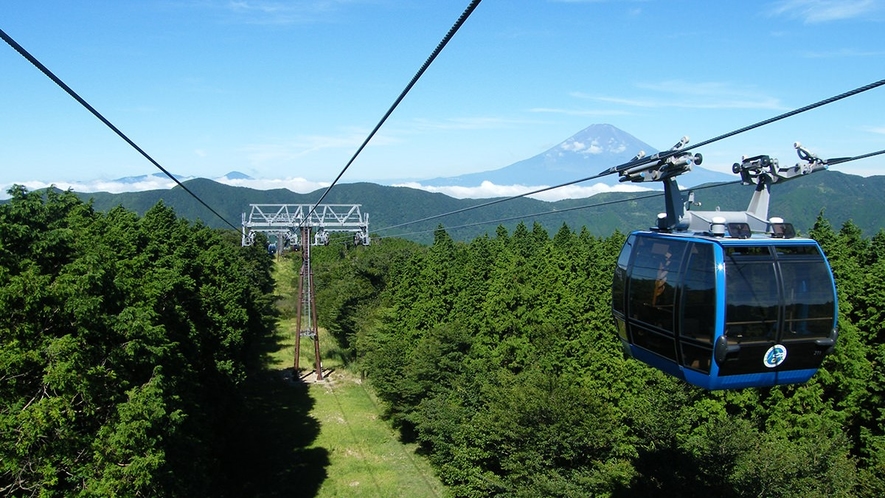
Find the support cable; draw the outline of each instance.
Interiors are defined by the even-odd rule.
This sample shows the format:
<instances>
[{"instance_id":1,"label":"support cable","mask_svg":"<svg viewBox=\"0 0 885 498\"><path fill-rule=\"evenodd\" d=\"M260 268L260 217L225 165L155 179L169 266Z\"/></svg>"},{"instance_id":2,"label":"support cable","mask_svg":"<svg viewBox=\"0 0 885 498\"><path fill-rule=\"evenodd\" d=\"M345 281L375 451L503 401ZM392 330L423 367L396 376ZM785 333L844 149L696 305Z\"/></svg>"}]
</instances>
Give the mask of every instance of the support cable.
<instances>
[{"instance_id":1,"label":"support cable","mask_svg":"<svg viewBox=\"0 0 885 498\"><path fill-rule=\"evenodd\" d=\"M234 230L239 232L239 228L231 223L176 178L99 112L37 59L0 28L0 37L15 50L60 87L133 148L186 192L211 212Z\"/></svg>"},{"instance_id":2,"label":"support cable","mask_svg":"<svg viewBox=\"0 0 885 498\"><path fill-rule=\"evenodd\" d=\"M616 204L654 198L663 196L662 191L651 194L643 195L567 208L492 220L476 222L462 225L443 227L447 230L451 230L463 228L468 228L496 223L501 223L527 219L597 207L603 207ZM822 161L829 166L854 161L885 154L885 149L856 156L826 159ZM720 182L687 189L691 191L695 191L740 184L741 179L728 182ZM425 233L434 232L436 228L396 234L397 237L405 237ZM400 225L384 228L387 229L393 228Z\"/></svg>"},{"instance_id":3,"label":"support cable","mask_svg":"<svg viewBox=\"0 0 885 498\"><path fill-rule=\"evenodd\" d=\"M606 175L601 173L593 176L570 182L543 188L510 197L502 198L448 212L423 218L418 220L407 222L378 229L375 231L381 231L406 226L436 219L472 210L486 207L524 197L540 193L570 185L577 183L599 178Z\"/></svg>"},{"instance_id":4,"label":"support cable","mask_svg":"<svg viewBox=\"0 0 885 498\"><path fill-rule=\"evenodd\" d=\"M885 79L877 81L820 101L759 122L745 127L681 149L685 151L704 146L714 142L758 128L805 112L873 89L885 85Z\"/></svg>"},{"instance_id":5,"label":"support cable","mask_svg":"<svg viewBox=\"0 0 885 498\"><path fill-rule=\"evenodd\" d=\"M509 197L497 199L484 203L412 221L377 229L374 231L379 232L432 220L521 198L559 188L595 179L622 171L627 169L665 159L669 157L743 133L754 129L846 98L885 85L885 79L883 79L855 89L773 117L733 131L700 142L694 145L679 148L675 150L665 151L643 158L636 158L623 164L612 167L595 175L560 184L531 191Z\"/></svg>"},{"instance_id":6,"label":"support cable","mask_svg":"<svg viewBox=\"0 0 885 498\"><path fill-rule=\"evenodd\" d=\"M481 0L472 0L468 6L431 54L384 115L343 168L331 184L327 188L308 214L308 218L324 199L345 173L392 113L413 87L435 59L479 4Z\"/></svg>"},{"instance_id":7,"label":"support cable","mask_svg":"<svg viewBox=\"0 0 885 498\"><path fill-rule=\"evenodd\" d=\"M880 155L885 154L885 149L878 151L852 157L832 158L825 161L827 165L834 165L857 160L863 159Z\"/></svg>"},{"instance_id":8,"label":"support cable","mask_svg":"<svg viewBox=\"0 0 885 498\"><path fill-rule=\"evenodd\" d=\"M503 223L511 221L530 219L538 217L575 211L597 207L602 207L622 203L650 199L663 196L663 192L656 192L654 193L619 199L561 209L504 218L493 220L476 222L462 225L448 226L443 229L450 230L480 226L495 223ZM730 181L706 185L694 188L689 190L701 190L720 187L730 185L739 184L740 180ZM425 233L434 232L436 228L398 234L395 236L402 237Z\"/></svg>"}]
</instances>

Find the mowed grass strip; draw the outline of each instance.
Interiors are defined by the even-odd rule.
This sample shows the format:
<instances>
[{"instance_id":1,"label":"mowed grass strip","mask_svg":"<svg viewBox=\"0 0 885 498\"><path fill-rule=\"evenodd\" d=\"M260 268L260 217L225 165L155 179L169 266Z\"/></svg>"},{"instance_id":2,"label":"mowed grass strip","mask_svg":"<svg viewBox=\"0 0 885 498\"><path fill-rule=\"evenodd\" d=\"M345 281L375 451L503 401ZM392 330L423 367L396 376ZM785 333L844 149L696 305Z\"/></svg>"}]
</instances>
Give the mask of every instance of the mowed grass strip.
<instances>
[{"instance_id":1,"label":"mowed grass strip","mask_svg":"<svg viewBox=\"0 0 885 498\"><path fill-rule=\"evenodd\" d=\"M320 424L320 432L311 447L326 449L328 457L327 477L321 485L317 497L436 497L444 495L444 489L427 461L415 454L416 445L403 445L387 423L380 419L377 406L357 377L335 371L326 380L310 386L310 394L315 403L310 413Z\"/></svg>"},{"instance_id":2,"label":"mowed grass strip","mask_svg":"<svg viewBox=\"0 0 885 498\"><path fill-rule=\"evenodd\" d=\"M311 443L303 449L304 454L322 455L325 474L315 495L319 498L346 497L440 497L445 495L445 489L426 460L415 453L417 445L400 443L396 432L380 417L381 409L376 398L358 376L348 370L344 360L346 356L334 338L324 330L318 330L324 380L307 384L312 406L306 415L319 424L319 431ZM285 315L278 321L278 351L271 353L272 361L276 369L290 369L294 366L295 332L297 326L295 318L283 310ZM298 265L286 260L278 262L276 267L277 293L291 306L297 301ZM298 377L309 381L315 378L315 362L314 341L302 336Z\"/></svg>"}]
</instances>

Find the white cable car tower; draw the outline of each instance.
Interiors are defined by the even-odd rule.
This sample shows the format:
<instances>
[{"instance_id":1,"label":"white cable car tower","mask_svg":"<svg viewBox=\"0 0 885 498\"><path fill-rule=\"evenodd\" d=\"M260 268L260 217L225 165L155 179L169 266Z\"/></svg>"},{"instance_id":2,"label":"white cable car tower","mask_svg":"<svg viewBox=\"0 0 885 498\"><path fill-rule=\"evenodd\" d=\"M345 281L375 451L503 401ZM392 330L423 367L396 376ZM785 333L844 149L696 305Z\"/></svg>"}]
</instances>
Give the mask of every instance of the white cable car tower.
<instances>
[{"instance_id":1,"label":"white cable car tower","mask_svg":"<svg viewBox=\"0 0 885 498\"><path fill-rule=\"evenodd\" d=\"M368 214L361 213L360 204L319 204L315 206L294 204L250 204L250 215L242 214L242 246L252 246L258 231L276 239L274 250L279 256L286 245L302 251L302 262L299 278L294 359L294 370L297 375L300 369L301 337L307 337L314 341L314 349L316 380L323 381L323 374L320 353L314 280L310 260L311 245L329 245L329 232L352 232L354 245L369 245ZM316 232L311 243L311 232L315 228Z\"/></svg>"}]
</instances>

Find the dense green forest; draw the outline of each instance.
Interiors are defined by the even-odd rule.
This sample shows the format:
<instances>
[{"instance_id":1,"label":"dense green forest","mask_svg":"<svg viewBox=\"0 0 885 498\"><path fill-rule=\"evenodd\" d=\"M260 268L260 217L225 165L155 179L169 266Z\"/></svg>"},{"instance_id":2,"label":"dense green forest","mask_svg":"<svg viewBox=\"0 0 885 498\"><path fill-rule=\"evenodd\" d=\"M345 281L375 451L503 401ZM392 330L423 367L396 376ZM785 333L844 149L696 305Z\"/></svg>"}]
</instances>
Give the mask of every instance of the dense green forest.
<instances>
[{"instance_id":1,"label":"dense green forest","mask_svg":"<svg viewBox=\"0 0 885 498\"><path fill-rule=\"evenodd\" d=\"M610 309L610 285L613 265L624 238L619 232L603 239L563 225L552 237L538 223L459 244L440 228L431 247L390 238L358 251L339 244L314 251L320 322L349 347L356 368L362 370L386 406L386 415L406 440L416 440L454 496L885 496L885 338L881 313L885 312L885 231L867 239L851 221L837 231L820 217L811 232L829 255L837 282L840 301L840 334L836 353L826 358L823 369L806 385L710 392L686 385L623 355L613 327Z\"/></svg>"},{"instance_id":2,"label":"dense green forest","mask_svg":"<svg viewBox=\"0 0 885 498\"><path fill-rule=\"evenodd\" d=\"M177 217L170 208L158 203L141 217L120 207L101 214L71 193L36 193L14 186L11 201L0 206L0 426L0 496L219 496L227 489L231 450L240 414L241 384L246 377L257 341L273 329L271 259L263 248L241 248L237 232L224 233Z\"/></svg>"},{"instance_id":3,"label":"dense green forest","mask_svg":"<svg viewBox=\"0 0 885 498\"><path fill-rule=\"evenodd\" d=\"M453 496L885 496L885 324L885 231L868 238L850 221L836 230L821 216L811 231L828 255L837 281L840 303L840 334L835 353L827 358L821 371L807 385L711 392L696 389L624 356L613 329L610 307L611 275L624 235L599 236L563 225L551 236L542 225L522 225L458 243L440 227L431 246L387 237L368 247L349 247L342 238L312 252L321 325L338 338L352 370L363 373L384 404L385 415L404 440L417 442ZM30 192L17 186L0 209L0 448L0 496L224 496L245 488L231 480L244 476L243 386L258 359L259 342L274 332L272 260L262 246L239 247L239 234L187 221L161 202L141 215L117 207L101 213L69 192ZM291 407L292 426L304 423L304 410Z\"/></svg>"},{"instance_id":4,"label":"dense green forest","mask_svg":"<svg viewBox=\"0 0 885 498\"><path fill-rule=\"evenodd\" d=\"M494 230L499 223L512 232L520 221L531 224L538 221L552 234L564 223L572 227L585 227L595 236L607 236L617 230L624 232L649 226L664 206L660 191L629 193L601 193L588 198L547 202L529 198L519 198L471 211L474 206L487 203L490 199L459 199L411 188L386 186L368 183L338 184L325 199L326 203L362 204L362 212L371 214L370 230L380 230L376 235L403 238L431 245L438 219L415 222L424 218L468 209L443 218L448 232L455 241L468 241ZM881 214L885 208L885 198L881 194L885 186L885 176L863 177L830 170L803 177L802 181L782 182L772 187L771 214L792 223L801 232L807 234L820 211L824 210L829 220L838 226L848 219L865 231L872 233L881 227ZM323 193L323 189L301 195L285 189L261 190L224 185L207 179L195 179L185 182L186 187L203 199L232 224L239 226L242 214L249 214L249 204L313 204ZM173 208L179 216L192 220L200 219L211 227L222 228L228 226L182 189L178 187L172 189L121 193L78 193L85 200L92 199L97 211L106 211L120 205L142 215L159 201ZM752 187L736 184L695 188L696 209L745 210L752 194ZM399 228L385 229L405 223Z\"/></svg>"}]
</instances>

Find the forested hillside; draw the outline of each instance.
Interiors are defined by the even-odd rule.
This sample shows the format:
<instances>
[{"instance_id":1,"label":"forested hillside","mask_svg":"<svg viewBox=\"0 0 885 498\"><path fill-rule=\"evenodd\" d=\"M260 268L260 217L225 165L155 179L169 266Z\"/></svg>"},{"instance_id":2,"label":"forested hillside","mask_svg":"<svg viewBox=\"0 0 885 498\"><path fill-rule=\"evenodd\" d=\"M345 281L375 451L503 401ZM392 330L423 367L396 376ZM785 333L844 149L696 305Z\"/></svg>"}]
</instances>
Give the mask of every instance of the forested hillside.
<instances>
[{"instance_id":1,"label":"forested hillside","mask_svg":"<svg viewBox=\"0 0 885 498\"><path fill-rule=\"evenodd\" d=\"M229 450L238 429L241 397L238 387L255 357L255 345L272 327L270 258L262 247L241 248L237 232L225 233L177 217L170 208L159 203L141 216L118 207L102 214L70 193L34 193L14 186L11 200L0 207L0 404L0 496L222 496L235 454Z\"/></svg>"},{"instance_id":2,"label":"forested hillside","mask_svg":"<svg viewBox=\"0 0 885 498\"><path fill-rule=\"evenodd\" d=\"M441 222L454 240L468 241L484 234L492 234L499 224L513 231L519 222L540 223L552 234L564 223L572 227L586 227L593 235L607 237L616 230L625 232L650 226L663 208L663 199L659 192L599 194L589 198L547 202L526 198L516 199L474 210L470 207L489 202L489 199L457 199L441 194L403 187L395 187L366 183L340 184L328 194L325 203L362 204L362 212L370 214L370 232L405 223L409 225L376 233L385 237L401 237L427 244L432 243L434 230ZM821 211L837 226L849 220L868 233L874 233L883 227L880 213L885 211L885 197L880 195L885 187L885 176L862 177L834 171L826 171L793 181L775 184L772 188L771 215L783 217L806 235ZM225 185L204 179L195 179L184 183L235 226L240 226L242 213L249 213L249 204L314 204L323 191L299 194L283 189L265 191ZM178 215L193 221L200 220L211 227L222 228L228 226L181 188L118 194L99 193L79 194L84 200L93 199L96 210L104 212L120 205L142 215L159 201L174 208ZM696 189L696 199L702 210L745 210L752 194L752 186L730 185ZM417 220L466 209L454 215L413 224Z\"/></svg>"},{"instance_id":3,"label":"forested hillside","mask_svg":"<svg viewBox=\"0 0 885 498\"><path fill-rule=\"evenodd\" d=\"M454 496L885 496L885 336L882 323L885 297L885 231L867 240L852 222L836 231L821 217L811 231L829 255L837 279L840 301L840 333L836 353L825 360L823 369L806 385L710 392L688 386L623 355L613 327L609 306L611 274L624 235L600 238L562 226L552 237L537 223L458 244L441 228L429 248L391 239L356 251L340 244L315 251L320 321L349 345L353 358L385 403L387 416L406 440L417 440Z\"/></svg>"},{"instance_id":4,"label":"forested hillside","mask_svg":"<svg viewBox=\"0 0 885 498\"><path fill-rule=\"evenodd\" d=\"M609 299L613 266L624 237L619 231L604 238L562 224L552 236L541 224L522 224L461 243L439 228L430 246L390 237L356 249L339 239L312 252L321 325L339 339L348 368L362 373L383 402L386 417L406 441L416 441L453 496L884 496L885 488L885 231L868 238L850 221L836 230L821 216L811 231L829 256L841 299L837 350L807 385L711 392L693 388L623 356L612 325ZM270 257L260 244L242 249L237 235L184 220L162 202L140 215L117 207L101 213L71 193L34 193L17 186L0 210L0 432L0 494L18 496L223 496L248 487L230 480L249 474L244 449L261 452L242 436L264 429L244 426L242 383L259 357L258 342L272 334ZM302 425L303 408L264 417ZM298 462L298 466L320 469L329 462ZM273 492L298 493L298 487Z\"/></svg>"}]
</instances>

